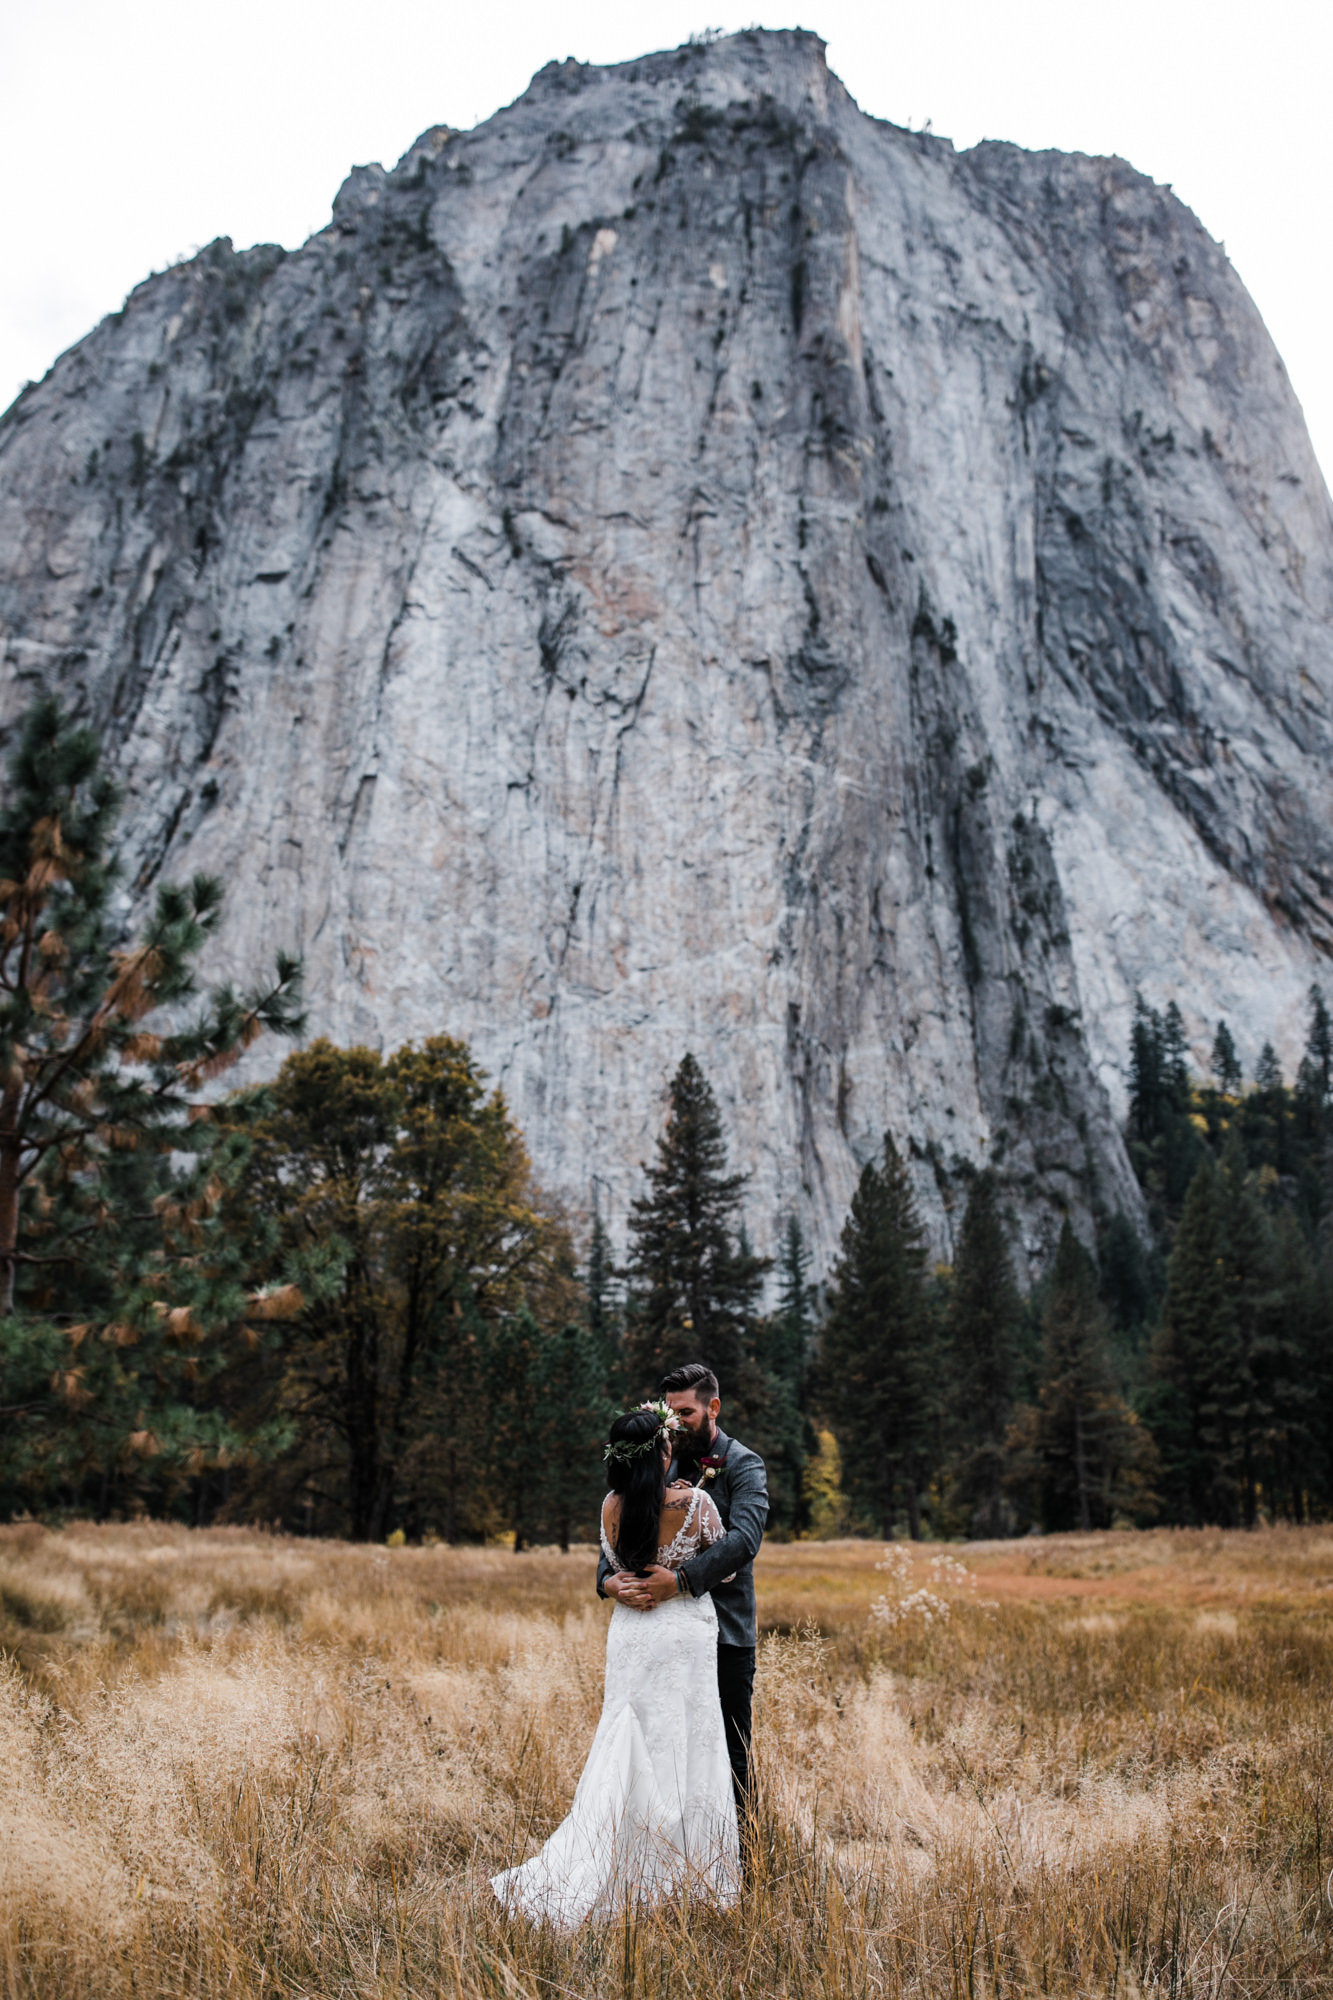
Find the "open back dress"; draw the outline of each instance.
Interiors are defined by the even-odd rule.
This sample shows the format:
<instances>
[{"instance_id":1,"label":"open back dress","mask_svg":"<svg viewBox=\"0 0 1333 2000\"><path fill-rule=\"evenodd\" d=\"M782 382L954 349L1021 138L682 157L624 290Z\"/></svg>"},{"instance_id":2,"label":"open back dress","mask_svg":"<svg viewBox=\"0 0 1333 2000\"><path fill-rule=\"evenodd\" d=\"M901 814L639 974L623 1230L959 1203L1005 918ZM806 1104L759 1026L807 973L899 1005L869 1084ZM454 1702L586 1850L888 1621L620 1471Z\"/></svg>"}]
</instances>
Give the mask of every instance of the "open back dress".
<instances>
[{"instance_id":1,"label":"open back dress","mask_svg":"<svg viewBox=\"0 0 1333 2000\"><path fill-rule=\"evenodd\" d=\"M740 1883L737 1819L717 1681L717 1617L710 1597L679 1594L645 1612L616 1603L608 1627L603 1712L568 1815L534 1857L492 1879L496 1894L509 1909L569 1931L590 1917L612 1917L629 1902L691 1897L725 1908L736 1898ZM676 1570L724 1535L716 1505L702 1488L695 1488L679 1531L658 1552L658 1564ZM604 1502L600 1542L612 1568L623 1570L608 1530Z\"/></svg>"}]
</instances>

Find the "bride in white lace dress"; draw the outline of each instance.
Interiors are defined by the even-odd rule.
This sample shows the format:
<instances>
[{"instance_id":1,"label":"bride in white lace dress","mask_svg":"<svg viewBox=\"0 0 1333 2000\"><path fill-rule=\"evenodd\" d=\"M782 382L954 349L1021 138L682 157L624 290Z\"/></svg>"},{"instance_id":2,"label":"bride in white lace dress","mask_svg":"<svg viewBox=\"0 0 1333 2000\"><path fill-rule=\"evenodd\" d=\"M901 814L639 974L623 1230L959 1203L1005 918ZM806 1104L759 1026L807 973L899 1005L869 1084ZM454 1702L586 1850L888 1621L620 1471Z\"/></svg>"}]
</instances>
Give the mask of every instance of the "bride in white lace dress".
<instances>
[{"instance_id":1,"label":"bride in white lace dress","mask_svg":"<svg viewBox=\"0 0 1333 2000\"><path fill-rule=\"evenodd\" d=\"M572 1930L587 1918L612 1916L628 1901L688 1896L727 1908L739 1893L740 1869L736 1811L717 1680L717 1617L711 1598L683 1593L643 1612L617 1602L609 1622L603 1711L569 1814L536 1855L493 1879L493 1889L507 1908ZM684 1482L666 1486L672 1434L680 1422L666 1404L653 1404L615 1419L605 1451L611 1488L602 1507L601 1540L607 1558L617 1570L642 1570L654 1562L676 1571L725 1532L710 1495Z\"/></svg>"}]
</instances>

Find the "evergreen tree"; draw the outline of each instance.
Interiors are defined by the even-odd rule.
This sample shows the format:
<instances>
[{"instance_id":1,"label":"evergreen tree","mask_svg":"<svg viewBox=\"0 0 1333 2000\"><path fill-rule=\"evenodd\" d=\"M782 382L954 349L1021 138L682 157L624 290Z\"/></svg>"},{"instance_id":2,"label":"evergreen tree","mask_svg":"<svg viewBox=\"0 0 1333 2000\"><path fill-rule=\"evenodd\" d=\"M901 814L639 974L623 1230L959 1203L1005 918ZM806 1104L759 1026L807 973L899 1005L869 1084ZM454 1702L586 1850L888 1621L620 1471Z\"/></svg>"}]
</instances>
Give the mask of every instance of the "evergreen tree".
<instances>
[{"instance_id":1,"label":"evergreen tree","mask_svg":"<svg viewBox=\"0 0 1333 2000\"><path fill-rule=\"evenodd\" d=\"M1173 1518L1194 1525L1216 1520L1230 1511L1224 1485L1219 1486L1218 1446L1220 1356L1233 1347L1232 1299L1226 1273L1222 1187L1211 1157L1203 1159L1191 1183L1171 1255L1161 1321L1153 1340L1151 1367L1155 1388L1150 1404L1150 1423L1162 1457L1164 1489Z\"/></svg>"},{"instance_id":2,"label":"evergreen tree","mask_svg":"<svg viewBox=\"0 0 1333 2000\"><path fill-rule=\"evenodd\" d=\"M1230 1311L1223 1327L1230 1340L1217 1350L1216 1464L1219 1477L1234 1487L1236 1509L1247 1528L1256 1525L1260 1489L1267 1481L1274 1412L1272 1388L1276 1355L1272 1308L1277 1275L1271 1229L1247 1173L1238 1135L1233 1129L1224 1148L1221 1177L1223 1238Z\"/></svg>"},{"instance_id":3,"label":"evergreen tree","mask_svg":"<svg viewBox=\"0 0 1333 2000\"><path fill-rule=\"evenodd\" d=\"M1299 1156L1295 1163L1298 1180L1297 1202L1305 1226L1312 1235L1316 1231L1327 1204L1330 1174L1329 1143L1333 1104L1333 1027L1321 988L1314 984L1310 990L1310 1022L1306 1047L1298 1071L1293 1119Z\"/></svg>"},{"instance_id":4,"label":"evergreen tree","mask_svg":"<svg viewBox=\"0 0 1333 2000\"><path fill-rule=\"evenodd\" d=\"M1301 1381L1309 1395L1303 1415L1307 1435L1304 1456L1299 1475L1299 1500L1293 1509L1296 1518L1326 1517L1333 1509L1333 1226L1326 1215L1320 1229L1301 1317L1304 1350L1299 1364Z\"/></svg>"},{"instance_id":5,"label":"evergreen tree","mask_svg":"<svg viewBox=\"0 0 1333 2000\"><path fill-rule=\"evenodd\" d=\"M1279 1062L1271 1043L1265 1041L1256 1067L1254 1087L1242 1106L1250 1166L1267 1167L1280 1175L1291 1167L1290 1110Z\"/></svg>"},{"instance_id":6,"label":"evergreen tree","mask_svg":"<svg viewBox=\"0 0 1333 2000\"><path fill-rule=\"evenodd\" d=\"M908 1174L890 1136L885 1137L882 1165L872 1161L863 1169L843 1232L821 1344L819 1400L840 1448L845 1486L850 1498L874 1517L887 1539L900 1506L904 1509L913 1540L921 1537L921 1495L931 1475L939 1395L937 1339L926 1291L926 1246Z\"/></svg>"},{"instance_id":7,"label":"evergreen tree","mask_svg":"<svg viewBox=\"0 0 1333 2000\"><path fill-rule=\"evenodd\" d=\"M1063 1226L1043 1308L1043 1348L1037 1406L1020 1411L1010 1432L1010 1485L1023 1492L1047 1529L1110 1527L1117 1517L1150 1518L1158 1505L1152 1487L1157 1462L1152 1440L1117 1392L1094 1268L1067 1221Z\"/></svg>"},{"instance_id":8,"label":"evergreen tree","mask_svg":"<svg viewBox=\"0 0 1333 2000\"><path fill-rule=\"evenodd\" d=\"M799 1221L794 1214L787 1220L779 1265L779 1299L769 1349L774 1374L797 1389L798 1401L808 1365L814 1326L812 1305L813 1289L808 1280L809 1255Z\"/></svg>"},{"instance_id":9,"label":"evergreen tree","mask_svg":"<svg viewBox=\"0 0 1333 2000\"><path fill-rule=\"evenodd\" d=\"M788 1217L778 1264L780 1289L777 1310L769 1322L761 1351L771 1382L771 1434L766 1455L769 1470L770 1520L776 1525L803 1534L810 1526L804 1474L807 1462L818 1450L818 1439L807 1411L807 1380L814 1335L813 1289L808 1280L809 1255L797 1217Z\"/></svg>"},{"instance_id":10,"label":"evergreen tree","mask_svg":"<svg viewBox=\"0 0 1333 2000\"><path fill-rule=\"evenodd\" d=\"M716 1100L695 1058L687 1053L672 1080L667 1121L654 1164L646 1169L650 1192L632 1203L629 1225L631 1252L626 1274L631 1293L626 1332L628 1393L654 1393L660 1376L686 1360L701 1359L717 1374L729 1409L742 1421L763 1411L766 1387L753 1351L756 1309L769 1261L755 1256L741 1241L740 1208L746 1176L727 1174L725 1145Z\"/></svg>"},{"instance_id":11,"label":"evergreen tree","mask_svg":"<svg viewBox=\"0 0 1333 2000\"><path fill-rule=\"evenodd\" d=\"M1160 1240L1172 1246L1167 1295L1152 1350L1143 1406L1161 1451L1167 1510L1176 1520L1225 1523L1257 1520L1265 1510L1303 1518L1326 1503L1333 1425L1333 1365L1327 1361L1333 1310L1324 1275L1325 1220L1333 1177L1333 1023L1319 987L1311 987L1309 1032L1295 1087L1286 1088L1272 1044L1263 1045L1252 1090L1242 1095L1240 1064L1227 1023L1218 1023L1211 1064L1217 1088L1191 1090L1185 1112L1168 1072L1182 1068L1183 1029L1138 1007L1131 1045L1132 1084L1128 1146ZM1128 1325L1129 1272L1114 1241L1114 1226L1105 1242L1103 1293L1121 1325ZM1184 1201L1174 1198L1185 1166L1192 1170Z\"/></svg>"},{"instance_id":12,"label":"evergreen tree","mask_svg":"<svg viewBox=\"0 0 1333 2000\"><path fill-rule=\"evenodd\" d=\"M947 1319L953 1405L953 1475L958 1497L969 1511L972 1534L993 1538L1008 1531L1010 1515L1003 1488L1005 1439L1015 1400L1024 1306L1014 1278L993 1175L985 1171L972 1181L955 1255Z\"/></svg>"},{"instance_id":13,"label":"evergreen tree","mask_svg":"<svg viewBox=\"0 0 1333 2000\"><path fill-rule=\"evenodd\" d=\"M1256 1067L1255 1080L1255 1090L1266 1093L1279 1092L1284 1088L1281 1067L1271 1042L1265 1041Z\"/></svg>"},{"instance_id":14,"label":"evergreen tree","mask_svg":"<svg viewBox=\"0 0 1333 2000\"><path fill-rule=\"evenodd\" d=\"M609 1238L599 1213L594 1213L590 1242L586 1282L588 1329L606 1358L608 1382L619 1328L614 1266Z\"/></svg>"},{"instance_id":15,"label":"evergreen tree","mask_svg":"<svg viewBox=\"0 0 1333 2000\"><path fill-rule=\"evenodd\" d=\"M1218 1089L1226 1095L1234 1095L1239 1092L1243 1078L1243 1070L1229 1026L1225 1020L1219 1020L1214 1040L1210 1064Z\"/></svg>"},{"instance_id":16,"label":"evergreen tree","mask_svg":"<svg viewBox=\"0 0 1333 2000\"><path fill-rule=\"evenodd\" d=\"M567 1551L575 1529L593 1536L605 1485L601 1445L616 1408L605 1395L600 1353L587 1327L571 1321L552 1333L544 1332L531 1310L526 1307L493 1323L484 1335L489 1486L504 1526L513 1533L515 1553L538 1542L554 1538Z\"/></svg>"},{"instance_id":17,"label":"evergreen tree","mask_svg":"<svg viewBox=\"0 0 1333 2000\"><path fill-rule=\"evenodd\" d=\"M264 1029L296 1033L299 964L280 956L276 980L242 999L229 986L216 989L195 1019L176 1030L150 1031L146 1020L196 997L195 960L221 918L222 885L200 874L185 888L163 886L142 939L118 949L110 909L120 873L109 852L119 795L100 771L100 750L92 732L71 725L54 699L44 698L28 713L10 770L10 790L0 814L0 1244L0 1313L25 1299L40 1310L75 1294L88 1307L109 1303L108 1275L98 1268L113 1235L149 1205L169 1153L192 1150L189 1113L200 1087L228 1067Z\"/></svg>"},{"instance_id":18,"label":"evergreen tree","mask_svg":"<svg viewBox=\"0 0 1333 2000\"><path fill-rule=\"evenodd\" d=\"M1301 1063L1298 1090L1322 1111L1328 1106L1333 1088L1333 1024L1321 988L1315 983L1309 991L1310 1019L1306 1049Z\"/></svg>"},{"instance_id":19,"label":"evergreen tree","mask_svg":"<svg viewBox=\"0 0 1333 2000\"><path fill-rule=\"evenodd\" d=\"M0 816L0 1405L14 1428L7 1471L32 1504L59 1491L67 1504L106 1505L118 1493L162 1490L185 1467L241 1448L241 1441L203 1404L204 1386L242 1334L247 1292L235 1261L214 1237L218 1196L237 1160L220 1158L216 1175L192 1174L187 1163L211 1137L198 1093L267 1028L286 1035L298 1031L299 964L281 955L273 981L244 996L224 985L182 1020L197 992L195 964L222 913L221 883L200 874L187 887L163 886L141 938L120 944L111 902L120 877L110 849L119 803L91 731L74 726L54 699L42 698L24 720Z\"/></svg>"},{"instance_id":20,"label":"evergreen tree","mask_svg":"<svg viewBox=\"0 0 1333 2000\"><path fill-rule=\"evenodd\" d=\"M1148 1147L1160 1132L1165 1095L1162 1068L1162 1023L1155 1011L1148 1009L1141 994L1136 994L1130 1053L1130 1134L1144 1147Z\"/></svg>"},{"instance_id":21,"label":"evergreen tree","mask_svg":"<svg viewBox=\"0 0 1333 2000\"><path fill-rule=\"evenodd\" d=\"M1167 1098L1173 1111L1188 1113L1191 1090L1189 1048L1182 1015L1174 999L1169 1002L1162 1018L1161 1033L1161 1074Z\"/></svg>"},{"instance_id":22,"label":"evergreen tree","mask_svg":"<svg viewBox=\"0 0 1333 2000\"><path fill-rule=\"evenodd\" d=\"M1129 1337L1131 1347L1136 1346L1143 1329L1152 1317L1160 1281L1135 1227L1121 1211L1117 1211L1108 1225L1101 1249L1101 1294L1116 1328Z\"/></svg>"},{"instance_id":23,"label":"evergreen tree","mask_svg":"<svg viewBox=\"0 0 1333 2000\"><path fill-rule=\"evenodd\" d=\"M1161 1015L1145 1006L1141 996L1136 997L1130 1052L1130 1113L1127 1147L1138 1178L1147 1196L1155 1232L1167 1236L1180 1210L1204 1143L1195 1127L1188 1044L1181 1013L1173 999Z\"/></svg>"},{"instance_id":24,"label":"evergreen tree","mask_svg":"<svg viewBox=\"0 0 1333 2000\"><path fill-rule=\"evenodd\" d=\"M590 1327L570 1320L548 1337L541 1350L541 1368L536 1384L538 1405L551 1441L543 1512L545 1528L566 1552L577 1529L582 1538L596 1539L596 1524L606 1485L602 1446L609 1426L621 1405L607 1393L606 1351L603 1343Z\"/></svg>"},{"instance_id":25,"label":"evergreen tree","mask_svg":"<svg viewBox=\"0 0 1333 2000\"><path fill-rule=\"evenodd\" d=\"M1287 1432L1299 1421L1294 1384L1284 1392L1289 1407L1279 1413L1274 1401L1275 1382L1289 1380L1288 1335L1282 1325L1281 1288L1272 1230L1248 1177L1237 1133L1230 1133L1220 1171L1205 1159L1192 1182L1171 1259L1161 1325L1154 1340L1153 1373L1159 1388L1152 1404L1152 1421L1179 1517L1191 1522L1255 1525L1261 1488L1270 1482L1276 1431Z\"/></svg>"},{"instance_id":26,"label":"evergreen tree","mask_svg":"<svg viewBox=\"0 0 1333 2000\"><path fill-rule=\"evenodd\" d=\"M1327 1506L1330 1461L1321 1447L1321 1409L1328 1369L1329 1321L1321 1313L1317 1268L1304 1230L1290 1209L1281 1209L1274 1219L1272 1249L1273 1287L1265 1303L1272 1421L1265 1443L1265 1489L1271 1510L1297 1522L1308 1520Z\"/></svg>"}]
</instances>

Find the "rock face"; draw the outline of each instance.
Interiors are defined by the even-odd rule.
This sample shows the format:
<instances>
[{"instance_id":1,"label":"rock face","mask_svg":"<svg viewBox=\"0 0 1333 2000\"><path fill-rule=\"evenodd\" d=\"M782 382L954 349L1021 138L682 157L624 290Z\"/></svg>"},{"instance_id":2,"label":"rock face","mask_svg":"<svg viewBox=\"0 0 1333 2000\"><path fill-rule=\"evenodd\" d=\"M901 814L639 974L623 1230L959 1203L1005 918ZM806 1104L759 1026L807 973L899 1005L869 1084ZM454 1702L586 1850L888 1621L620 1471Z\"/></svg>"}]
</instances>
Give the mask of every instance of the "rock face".
<instances>
[{"instance_id":1,"label":"rock face","mask_svg":"<svg viewBox=\"0 0 1333 2000\"><path fill-rule=\"evenodd\" d=\"M1226 1014L1250 1065L1265 1035L1292 1061L1308 986L1333 943L1333 516L1295 398L1258 315L1221 251L1183 206L1120 161L950 144L862 116L809 34L756 32L606 70L552 64L516 104L473 132L429 131L393 170L356 169L324 229L296 253L218 245L151 280L19 399L0 428L2 724L49 684L100 724L127 787L128 922L161 875L224 873L231 911L215 969L243 973L284 943L304 950L314 1028L383 1044L444 1029L468 1037L511 1098L545 1181L619 1219L659 1126L664 1078L691 1047L723 1100L759 1243L795 1207L828 1254L860 1166L889 1127L910 1151L939 1249L946 1252L967 1165L997 1163L1028 1258L1039 1259L1061 1214L1139 1210L1116 1124L1133 994L1179 998L1201 1045Z\"/></svg>"}]
</instances>

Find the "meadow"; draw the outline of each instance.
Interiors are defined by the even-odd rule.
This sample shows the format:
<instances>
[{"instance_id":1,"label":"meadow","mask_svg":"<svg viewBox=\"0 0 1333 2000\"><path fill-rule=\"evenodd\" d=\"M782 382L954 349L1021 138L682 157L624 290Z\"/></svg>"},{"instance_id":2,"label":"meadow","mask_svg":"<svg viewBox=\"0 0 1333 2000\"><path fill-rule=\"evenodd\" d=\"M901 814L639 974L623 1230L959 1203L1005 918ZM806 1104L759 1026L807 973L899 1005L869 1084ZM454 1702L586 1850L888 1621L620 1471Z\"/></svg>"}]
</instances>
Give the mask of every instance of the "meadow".
<instances>
[{"instance_id":1,"label":"meadow","mask_svg":"<svg viewBox=\"0 0 1333 2000\"><path fill-rule=\"evenodd\" d=\"M1333 1530L1114 1533L947 1547L839 1543L766 1546L758 1570L762 1635L756 1721L759 1792L752 1882L734 1913L675 1907L562 1936L501 1916L486 1877L532 1852L566 1810L599 1711L606 1608L591 1595L592 1552L385 1548L146 1524L0 1531L0 1993L39 2000L120 2000L120 1996L448 1996L448 2000L696 1996L1297 1995L1333 1993L1333 1717Z\"/></svg>"}]
</instances>

